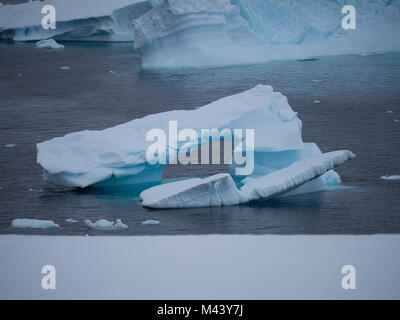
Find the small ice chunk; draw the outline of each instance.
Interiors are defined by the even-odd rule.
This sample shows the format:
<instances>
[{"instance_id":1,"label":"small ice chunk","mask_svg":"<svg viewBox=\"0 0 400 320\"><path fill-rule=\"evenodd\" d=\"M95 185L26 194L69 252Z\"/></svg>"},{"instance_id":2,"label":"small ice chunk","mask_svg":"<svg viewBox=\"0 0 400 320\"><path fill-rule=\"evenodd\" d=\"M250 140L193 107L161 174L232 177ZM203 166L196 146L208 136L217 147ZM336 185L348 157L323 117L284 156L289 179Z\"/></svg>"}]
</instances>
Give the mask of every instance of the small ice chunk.
<instances>
[{"instance_id":1,"label":"small ice chunk","mask_svg":"<svg viewBox=\"0 0 400 320\"><path fill-rule=\"evenodd\" d=\"M317 83L319 83L323 81L319 79L318 79L314 79L310 81Z\"/></svg>"},{"instance_id":2,"label":"small ice chunk","mask_svg":"<svg viewBox=\"0 0 400 320\"><path fill-rule=\"evenodd\" d=\"M391 175L389 176L384 176L380 177L380 179L385 180L400 180L400 175Z\"/></svg>"},{"instance_id":3,"label":"small ice chunk","mask_svg":"<svg viewBox=\"0 0 400 320\"><path fill-rule=\"evenodd\" d=\"M400 120L398 119L394 119L394 122L400 122Z\"/></svg>"},{"instance_id":4,"label":"small ice chunk","mask_svg":"<svg viewBox=\"0 0 400 320\"><path fill-rule=\"evenodd\" d=\"M314 103L320 103L320 101L318 100L314 100Z\"/></svg>"},{"instance_id":5,"label":"small ice chunk","mask_svg":"<svg viewBox=\"0 0 400 320\"><path fill-rule=\"evenodd\" d=\"M160 221L154 220L146 220L141 223L144 225L156 225L160 223Z\"/></svg>"},{"instance_id":6,"label":"small ice chunk","mask_svg":"<svg viewBox=\"0 0 400 320\"><path fill-rule=\"evenodd\" d=\"M37 229L52 229L59 228L60 226L52 221L51 220L47 220L31 219L21 218L23 219L16 219L12 220L11 226L14 228L21 228L28 229L26 228Z\"/></svg>"},{"instance_id":7,"label":"small ice chunk","mask_svg":"<svg viewBox=\"0 0 400 320\"><path fill-rule=\"evenodd\" d=\"M64 46L60 44L59 44L53 39L46 39L48 40L43 40L36 42L36 47L41 48L48 48L55 49L64 48Z\"/></svg>"},{"instance_id":8,"label":"small ice chunk","mask_svg":"<svg viewBox=\"0 0 400 320\"><path fill-rule=\"evenodd\" d=\"M109 73L115 74L116 72L117 71L111 70L110 69Z\"/></svg>"},{"instance_id":9,"label":"small ice chunk","mask_svg":"<svg viewBox=\"0 0 400 320\"><path fill-rule=\"evenodd\" d=\"M62 70L69 70L72 68L68 66L63 66L59 68Z\"/></svg>"},{"instance_id":10,"label":"small ice chunk","mask_svg":"<svg viewBox=\"0 0 400 320\"><path fill-rule=\"evenodd\" d=\"M94 224L91 220L87 219L83 221L89 228L99 230L113 231L124 230L128 228L128 226L124 224L121 220L122 219L116 219L116 221L115 222L104 219L97 220Z\"/></svg>"},{"instance_id":11,"label":"small ice chunk","mask_svg":"<svg viewBox=\"0 0 400 320\"><path fill-rule=\"evenodd\" d=\"M78 221L71 218L69 218L65 220L67 223L74 223L78 222Z\"/></svg>"},{"instance_id":12,"label":"small ice chunk","mask_svg":"<svg viewBox=\"0 0 400 320\"><path fill-rule=\"evenodd\" d=\"M32 192L41 192L44 190L40 189L36 189L30 188L29 191Z\"/></svg>"},{"instance_id":13,"label":"small ice chunk","mask_svg":"<svg viewBox=\"0 0 400 320\"><path fill-rule=\"evenodd\" d=\"M389 110L384 112L388 114L390 114L394 112L390 110Z\"/></svg>"},{"instance_id":14,"label":"small ice chunk","mask_svg":"<svg viewBox=\"0 0 400 320\"><path fill-rule=\"evenodd\" d=\"M9 148L13 148L17 145L15 144L6 144L5 147Z\"/></svg>"}]
</instances>

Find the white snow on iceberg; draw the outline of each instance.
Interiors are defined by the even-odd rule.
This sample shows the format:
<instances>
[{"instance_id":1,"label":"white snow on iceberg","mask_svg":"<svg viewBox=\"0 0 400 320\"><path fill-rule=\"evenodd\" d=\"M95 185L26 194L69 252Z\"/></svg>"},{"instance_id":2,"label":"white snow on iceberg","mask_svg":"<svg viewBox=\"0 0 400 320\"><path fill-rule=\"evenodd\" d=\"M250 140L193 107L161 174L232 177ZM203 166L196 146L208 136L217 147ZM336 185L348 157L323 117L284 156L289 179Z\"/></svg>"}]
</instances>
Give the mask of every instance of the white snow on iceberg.
<instances>
[{"instance_id":1,"label":"white snow on iceberg","mask_svg":"<svg viewBox=\"0 0 400 320\"><path fill-rule=\"evenodd\" d=\"M144 191L140 195L143 206L155 208L180 208L201 207L235 205L241 204L256 200L268 199L292 190L308 181L312 180L355 156L352 152L345 150L326 153L295 162L284 169L278 170L257 179L253 179L246 183L238 190L232 178L229 174L218 174L202 179L192 179L175 182L153 187Z\"/></svg>"},{"instance_id":2,"label":"white snow on iceberg","mask_svg":"<svg viewBox=\"0 0 400 320\"><path fill-rule=\"evenodd\" d=\"M26 3L15 5L8 5L0 6L0 39L11 39L19 41L38 40L52 38L59 40L100 41L133 41L133 29L132 20L141 16L147 11L151 9L151 1L141 0L115 0L111 1L103 0L92 1L70 0L66 1L60 0L47 0L45 1L31 1ZM43 30L41 23L44 16L41 11L44 5L53 5L56 9L56 29Z\"/></svg>"},{"instance_id":3,"label":"white snow on iceberg","mask_svg":"<svg viewBox=\"0 0 400 320\"><path fill-rule=\"evenodd\" d=\"M47 40L43 40L36 42L36 47L41 48L46 48L55 49L64 48L64 46L60 44L59 44L53 39L49 39Z\"/></svg>"},{"instance_id":4,"label":"white snow on iceberg","mask_svg":"<svg viewBox=\"0 0 400 320\"><path fill-rule=\"evenodd\" d=\"M150 68L190 67L258 63L271 60L288 59L296 59L315 56L372 52L395 51L400 49L400 21L398 15L400 5L399 1L377 0L355 0L351 3L356 9L356 30L345 30L341 28L342 7L348 3L344 0L334 1L327 0L315 1L289 0L166 0L134 21L134 46L141 51L143 67Z\"/></svg>"},{"instance_id":5,"label":"white snow on iceberg","mask_svg":"<svg viewBox=\"0 0 400 320\"><path fill-rule=\"evenodd\" d=\"M87 218L84 222L86 226L92 229L108 231L118 231L125 230L129 227L120 220L122 219L116 219L116 221L109 221L105 219L101 219L94 222L88 219Z\"/></svg>"},{"instance_id":6,"label":"white snow on iceberg","mask_svg":"<svg viewBox=\"0 0 400 320\"><path fill-rule=\"evenodd\" d=\"M14 228L21 228L26 229L30 228L33 229L52 229L59 228L60 226L52 221L51 220L47 220L31 219L23 218L21 219L13 219L11 225Z\"/></svg>"}]
</instances>

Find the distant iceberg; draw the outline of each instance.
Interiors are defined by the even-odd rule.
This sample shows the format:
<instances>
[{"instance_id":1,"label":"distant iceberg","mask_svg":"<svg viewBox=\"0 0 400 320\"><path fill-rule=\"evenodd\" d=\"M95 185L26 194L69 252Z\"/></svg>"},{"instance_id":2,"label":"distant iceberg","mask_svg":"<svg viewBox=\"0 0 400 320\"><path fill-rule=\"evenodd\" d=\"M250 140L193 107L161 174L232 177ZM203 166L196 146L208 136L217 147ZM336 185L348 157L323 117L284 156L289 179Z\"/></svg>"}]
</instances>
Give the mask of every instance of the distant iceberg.
<instances>
[{"instance_id":1,"label":"distant iceberg","mask_svg":"<svg viewBox=\"0 0 400 320\"><path fill-rule=\"evenodd\" d=\"M0 39L10 39L21 41L38 40L52 38L57 40L92 41L133 41L133 28L132 21L151 9L151 1L141 0L115 0L111 1L103 0L92 1L70 0L66 1L58 0L47 0L45 1L31 1L26 3L15 5L8 5L0 6ZM56 29L44 30L41 25L41 21L44 16L41 12L42 7L46 5L53 5L56 9Z\"/></svg>"},{"instance_id":2,"label":"distant iceberg","mask_svg":"<svg viewBox=\"0 0 400 320\"><path fill-rule=\"evenodd\" d=\"M218 174L202 179L192 179L169 183L153 187L144 191L140 195L143 206L155 208L183 208L236 205L246 203L252 201L269 199L294 189L302 185L306 182L314 179L355 156L352 152L345 150L326 153L295 162L286 168L279 170L256 179L251 180L243 185L240 189L237 188L232 178L229 174Z\"/></svg>"},{"instance_id":3,"label":"distant iceberg","mask_svg":"<svg viewBox=\"0 0 400 320\"><path fill-rule=\"evenodd\" d=\"M211 66L257 63L271 60L290 59L304 59L304 57L372 52L395 51L400 49L400 22L399 15L400 5L399 1L375 0L355 0L350 3L356 8L356 30L343 30L340 23L344 16L341 12L342 7L348 3L344 0L334 1L327 0L315 1L287 0L165 0L134 21L134 46L141 51L143 67L148 68L165 68Z\"/></svg>"},{"instance_id":4,"label":"distant iceberg","mask_svg":"<svg viewBox=\"0 0 400 320\"><path fill-rule=\"evenodd\" d=\"M91 220L87 219L84 222L86 226L92 229L110 231L118 231L125 230L129 227L127 225L123 223L120 219L116 219L116 221L115 222L104 219L97 220L96 222L92 222Z\"/></svg>"},{"instance_id":5,"label":"distant iceberg","mask_svg":"<svg viewBox=\"0 0 400 320\"><path fill-rule=\"evenodd\" d=\"M47 40L43 40L36 42L36 47L40 48L44 48L57 49L64 48L64 46L60 44L59 44L53 39L49 39Z\"/></svg>"},{"instance_id":6,"label":"distant iceberg","mask_svg":"<svg viewBox=\"0 0 400 320\"><path fill-rule=\"evenodd\" d=\"M52 221L51 220L47 220L31 219L24 218L20 219L13 219L11 225L13 228L32 229L52 229L59 228L60 226Z\"/></svg>"}]
</instances>

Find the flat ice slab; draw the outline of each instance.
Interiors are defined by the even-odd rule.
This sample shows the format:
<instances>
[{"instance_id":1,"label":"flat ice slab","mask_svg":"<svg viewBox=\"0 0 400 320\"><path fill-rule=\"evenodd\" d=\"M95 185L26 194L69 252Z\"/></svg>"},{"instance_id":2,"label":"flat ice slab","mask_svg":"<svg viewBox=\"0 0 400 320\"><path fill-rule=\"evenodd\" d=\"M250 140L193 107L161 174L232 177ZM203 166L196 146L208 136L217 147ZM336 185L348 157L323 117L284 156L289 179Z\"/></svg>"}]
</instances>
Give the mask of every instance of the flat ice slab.
<instances>
[{"instance_id":1,"label":"flat ice slab","mask_svg":"<svg viewBox=\"0 0 400 320\"><path fill-rule=\"evenodd\" d=\"M397 253L400 246L400 235L331 235L327 236L309 235L259 235L159 236L154 237L144 236L133 237L111 236L90 237L78 236L38 236L0 235L0 299L400 299L400 278L397 273L400 268L400 258ZM49 263L56 268L56 290L43 290L41 284L42 279L41 268ZM344 290L341 285L344 276L341 272L342 267L349 264L356 268L356 290Z\"/></svg>"},{"instance_id":2,"label":"flat ice slab","mask_svg":"<svg viewBox=\"0 0 400 320\"><path fill-rule=\"evenodd\" d=\"M356 156L350 151L346 150L342 150L322 154L294 162L292 165L255 179L250 180L242 186L240 191L236 186L230 174L218 174L202 179L198 178L179 181L153 187L143 191L140 195L143 206L155 208L179 208L202 207L232 205L236 205L245 203L256 200L267 199L277 196L294 189L309 181L318 177L337 166Z\"/></svg>"},{"instance_id":3,"label":"flat ice slab","mask_svg":"<svg viewBox=\"0 0 400 320\"><path fill-rule=\"evenodd\" d=\"M50 229L59 228L60 226L52 221L51 220L47 220L31 219L23 218L21 219L16 219L12 220L11 226L14 228L33 229Z\"/></svg>"}]
</instances>

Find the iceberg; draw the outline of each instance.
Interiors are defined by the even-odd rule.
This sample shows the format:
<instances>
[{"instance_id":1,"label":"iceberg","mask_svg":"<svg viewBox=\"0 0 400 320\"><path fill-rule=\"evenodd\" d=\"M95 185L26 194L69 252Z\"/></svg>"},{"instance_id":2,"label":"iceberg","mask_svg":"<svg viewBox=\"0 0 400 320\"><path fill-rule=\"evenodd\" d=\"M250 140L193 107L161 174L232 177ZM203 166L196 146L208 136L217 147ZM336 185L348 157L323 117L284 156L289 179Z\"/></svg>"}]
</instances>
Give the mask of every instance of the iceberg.
<instances>
[{"instance_id":1,"label":"iceberg","mask_svg":"<svg viewBox=\"0 0 400 320\"><path fill-rule=\"evenodd\" d=\"M297 161L285 168L271 173L256 179L253 179L246 183L238 190L232 178L229 174L218 174L202 179L192 179L170 183L150 188L142 192L140 196L143 206L148 207L161 209L172 208L184 208L217 206L236 205L258 200L266 200L294 189L302 185L306 182L314 179L346 161L356 157L351 151L344 150L327 153Z\"/></svg>"},{"instance_id":2,"label":"iceberg","mask_svg":"<svg viewBox=\"0 0 400 320\"><path fill-rule=\"evenodd\" d=\"M132 20L139 17L152 8L151 1L141 0L119 0L109 1L105 0L89 1L71 0L67 1L57 0L47 0L45 1L31 1L26 3L15 5L8 5L0 6L0 39L10 39L18 41L29 41L46 39L51 38L58 40L73 41L133 41L133 29ZM43 30L41 23L44 16L41 11L44 5L53 5L56 10L56 29Z\"/></svg>"},{"instance_id":3,"label":"iceberg","mask_svg":"<svg viewBox=\"0 0 400 320\"><path fill-rule=\"evenodd\" d=\"M377 0L355 0L351 3L356 9L356 30L344 30L341 25L343 16L341 9L348 4L343 0L334 1L326 0L319 1L285 0L280 1L270 0L164 0L134 21L134 46L141 52L143 68L161 68L215 66L256 63L284 59L299 59L303 61L309 61L319 56L345 54L358 54L366 52L396 51L400 49L400 20L398 16L400 5L399 1Z\"/></svg>"},{"instance_id":4,"label":"iceberg","mask_svg":"<svg viewBox=\"0 0 400 320\"><path fill-rule=\"evenodd\" d=\"M150 129L158 128L168 132L169 121L173 119L177 121L179 128L190 128L197 131L199 137L201 129L240 129L253 128L255 135L254 147L256 155L255 162L266 163L265 158L278 152L286 152L281 157L287 157L286 163L290 163L290 158L295 157L292 162L299 157L305 157L320 151L304 144L301 137L301 121L288 103L287 98L267 85L258 85L252 89L220 99L202 107L192 110L177 110L154 114L103 130L88 130L72 133L43 142L37 144L37 161L43 168L44 179L60 186L75 187L122 185L137 184L148 182L161 182L163 165L158 163L151 165L146 158L146 151L150 144L146 139L146 134ZM187 152L183 142L176 146L167 144L167 151L176 147L176 152ZM300 152L306 148L308 151Z\"/></svg>"},{"instance_id":5,"label":"iceberg","mask_svg":"<svg viewBox=\"0 0 400 320\"><path fill-rule=\"evenodd\" d=\"M338 174L332 170L334 166L352 157L352 153L345 151L334 153L323 154L315 143L304 143L301 137L302 123L283 95L267 85L258 85L252 89L220 99L202 107L192 110L177 110L154 114L103 130L83 131L69 134L37 144L37 162L42 166L44 179L55 184L68 187L104 187L150 183L162 183L162 163L150 164L145 154L150 144L146 139L146 133L153 128L158 128L168 132L170 119L175 119L181 128L190 128L198 132L204 129L240 129L252 128L254 132L254 170L249 174L243 175L237 174L239 165L232 163L229 168L230 174L215 175L204 179L192 179L175 182L171 190L171 184L160 185L155 189L157 194L148 192L143 194L145 204L151 206L159 200L165 205L164 200L191 189L209 190L210 186L218 191L210 195L205 191L208 205L230 205L248 202L257 199L249 190L249 186L262 182L267 187L269 181L263 181L264 177L275 177L276 171L281 175L278 180L283 179L287 187L282 187L276 192L271 192L271 196L280 194L291 195L328 189L329 185L341 184L341 180ZM177 154L186 153L188 144L206 143L201 139L173 145L168 139L165 152L173 151ZM204 199L189 198L192 206L204 206ZM293 168L298 169L302 176L297 176ZM242 191L238 191L236 184L242 184Z\"/></svg>"},{"instance_id":6,"label":"iceberg","mask_svg":"<svg viewBox=\"0 0 400 320\"><path fill-rule=\"evenodd\" d=\"M97 220L96 222L92 222L91 220L87 219L84 222L86 226L92 229L108 231L118 231L125 230L129 227L121 221L122 220L117 218L115 222L104 219Z\"/></svg>"},{"instance_id":7,"label":"iceberg","mask_svg":"<svg viewBox=\"0 0 400 320\"><path fill-rule=\"evenodd\" d=\"M59 44L53 39L49 39L47 40L43 40L36 42L36 47L41 48L46 48L55 49L64 48L64 46L60 44Z\"/></svg>"},{"instance_id":8,"label":"iceberg","mask_svg":"<svg viewBox=\"0 0 400 320\"><path fill-rule=\"evenodd\" d=\"M21 219L13 219L11 225L13 228L17 228L28 229L28 228L33 229L55 229L60 227L59 225L50 220L46 220L32 219L23 218Z\"/></svg>"}]
</instances>

